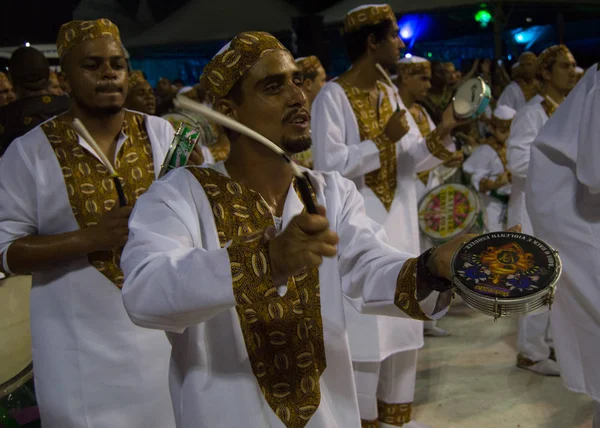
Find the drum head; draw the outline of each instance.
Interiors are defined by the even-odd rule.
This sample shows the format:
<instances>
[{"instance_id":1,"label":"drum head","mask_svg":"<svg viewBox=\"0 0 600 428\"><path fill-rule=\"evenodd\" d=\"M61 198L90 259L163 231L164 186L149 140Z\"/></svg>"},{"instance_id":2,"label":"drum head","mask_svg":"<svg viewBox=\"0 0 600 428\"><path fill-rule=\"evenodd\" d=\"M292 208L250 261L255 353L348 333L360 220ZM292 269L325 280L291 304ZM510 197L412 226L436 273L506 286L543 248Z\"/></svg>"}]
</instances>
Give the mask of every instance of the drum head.
<instances>
[{"instance_id":1,"label":"drum head","mask_svg":"<svg viewBox=\"0 0 600 428\"><path fill-rule=\"evenodd\" d=\"M454 279L469 290L478 295L508 299L512 299L531 296L555 284L560 272L560 261L555 251L543 241L525 234L508 232L497 232L482 235L466 243L455 255L452 265Z\"/></svg>"},{"instance_id":2,"label":"drum head","mask_svg":"<svg viewBox=\"0 0 600 428\"><path fill-rule=\"evenodd\" d=\"M0 281L0 362L0 385L13 382L19 382L18 375L24 372L31 363L32 359L32 349L30 329L30 304L29 300L31 287L31 276L13 276Z\"/></svg>"},{"instance_id":3,"label":"drum head","mask_svg":"<svg viewBox=\"0 0 600 428\"><path fill-rule=\"evenodd\" d=\"M477 78L472 78L464 82L458 89L453 101L453 108L456 115L461 118L470 117L476 113L480 104L484 90L483 80Z\"/></svg>"},{"instance_id":4,"label":"drum head","mask_svg":"<svg viewBox=\"0 0 600 428\"><path fill-rule=\"evenodd\" d=\"M479 199L476 193L468 187L457 184L445 184L432 190L424 196L419 205L419 225L423 234L437 241L449 240L469 230L476 222L481 210Z\"/></svg>"}]
</instances>

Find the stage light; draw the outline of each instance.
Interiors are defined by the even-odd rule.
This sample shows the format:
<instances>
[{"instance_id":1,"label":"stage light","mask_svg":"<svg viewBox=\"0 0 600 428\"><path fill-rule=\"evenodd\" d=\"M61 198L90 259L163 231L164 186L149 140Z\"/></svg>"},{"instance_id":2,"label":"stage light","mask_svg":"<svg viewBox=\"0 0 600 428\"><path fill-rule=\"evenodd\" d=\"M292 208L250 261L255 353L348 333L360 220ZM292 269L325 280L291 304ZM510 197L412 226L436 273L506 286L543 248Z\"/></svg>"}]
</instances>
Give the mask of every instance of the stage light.
<instances>
[{"instance_id":1,"label":"stage light","mask_svg":"<svg viewBox=\"0 0 600 428\"><path fill-rule=\"evenodd\" d=\"M430 58L434 57L432 56L434 55L430 52L426 55Z\"/></svg>"},{"instance_id":2,"label":"stage light","mask_svg":"<svg viewBox=\"0 0 600 428\"><path fill-rule=\"evenodd\" d=\"M412 58L412 54L408 53L406 53L405 56L405 58L409 59Z\"/></svg>"},{"instance_id":3,"label":"stage light","mask_svg":"<svg viewBox=\"0 0 600 428\"><path fill-rule=\"evenodd\" d=\"M517 41L519 43L524 43L525 41L525 36L523 34L519 33L520 34L515 35L515 41Z\"/></svg>"},{"instance_id":4,"label":"stage light","mask_svg":"<svg viewBox=\"0 0 600 428\"><path fill-rule=\"evenodd\" d=\"M475 20L479 23L482 28L486 28L488 25L492 20L492 16L489 11L488 11L484 9L478 11L475 15Z\"/></svg>"},{"instance_id":5,"label":"stage light","mask_svg":"<svg viewBox=\"0 0 600 428\"><path fill-rule=\"evenodd\" d=\"M400 34L401 38L406 40L410 39L413 35L413 29L407 26L404 26L400 32Z\"/></svg>"},{"instance_id":6,"label":"stage light","mask_svg":"<svg viewBox=\"0 0 600 428\"><path fill-rule=\"evenodd\" d=\"M30 43L28 42L26 42L25 45L26 47L30 47Z\"/></svg>"},{"instance_id":7,"label":"stage light","mask_svg":"<svg viewBox=\"0 0 600 428\"><path fill-rule=\"evenodd\" d=\"M512 54L511 56L509 53L508 58L509 61L512 60Z\"/></svg>"}]
</instances>

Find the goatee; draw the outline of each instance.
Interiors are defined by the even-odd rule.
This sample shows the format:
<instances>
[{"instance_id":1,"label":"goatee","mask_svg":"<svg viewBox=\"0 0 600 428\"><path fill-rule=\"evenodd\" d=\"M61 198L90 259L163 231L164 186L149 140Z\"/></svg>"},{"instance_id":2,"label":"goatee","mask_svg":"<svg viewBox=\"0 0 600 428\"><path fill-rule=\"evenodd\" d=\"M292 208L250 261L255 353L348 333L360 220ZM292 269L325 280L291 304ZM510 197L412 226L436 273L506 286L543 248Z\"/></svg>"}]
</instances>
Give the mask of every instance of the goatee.
<instances>
[{"instance_id":1,"label":"goatee","mask_svg":"<svg viewBox=\"0 0 600 428\"><path fill-rule=\"evenodd\" d=\"M283 150L290 154L295 154L303 152L309 149L312 144L312 140L310 136L294 138L293 139L289 138L283 138L281 142L281 147L282 145Z\"/></svg>"}]
</instances>

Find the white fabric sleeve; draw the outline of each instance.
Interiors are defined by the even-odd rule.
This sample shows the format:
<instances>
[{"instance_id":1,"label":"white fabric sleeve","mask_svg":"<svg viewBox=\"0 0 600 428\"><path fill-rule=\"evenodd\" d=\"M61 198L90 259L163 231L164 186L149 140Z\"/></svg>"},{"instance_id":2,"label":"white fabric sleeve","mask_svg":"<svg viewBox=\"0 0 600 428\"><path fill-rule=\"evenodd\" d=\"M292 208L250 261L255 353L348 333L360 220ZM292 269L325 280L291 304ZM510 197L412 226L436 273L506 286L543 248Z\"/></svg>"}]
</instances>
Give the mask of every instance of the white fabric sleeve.
<instances>
[{"instance_id":1,"label":"white fabric sleeve","mask_svg":"<svg viewBox=\"0 0 600 428\"><path fill-rule=\"evenodd\" d=\"M539 121L535 117L535 112L529 108L525 108L518 112L512 124L509 138L507 142L507 157L508 169L515 177L526 178L529 165L531 147L533 142L537 136L540 129Z\"/></svg>"},{"instance_id":2,"label":"white fabric sleeve","mask_svg":"<svg viewBox=\"0 0 600 428\"><path fill-rule=\"evenodd\" d=\"M346 117L343 104L348 102L343 91L337 84L331 82L323 88L313 103L312 110L312 130L314 169L324 171L337 171L345 177L350 179L359 178L370 172L377 170L381 167L379 150L373 140L352 141L350 134L346 128L350 126L355 126L355 121L353 117ZM348 103L348 114L353 114Z\"/></svg>"},{"instance_id":3,"label":"white fabric sleeve","mask_svg":"<svg viewBox=\"0 0 600 428\"><path fill-rule=\"evenodd\" d=\"M226 248L209 251L202 247L201 221L212 221L211 209L207 209L208 218L200 219L194 202L209 205L201 186L195 186L192 191L191 183L194 178L187 170L181 169L172 172L163 179L154 183L147 192L138 199L130 219L130 234L120 262L126 278L123 288L123 298L126 310L134 323L144 327L176 332L182 332L186 327L203 322L235 305L229 256Z\"/></svg>"},{"instance_id":4,"label":"white fabric sleeve","mask_svg":"<svg viewBox=\"0 0 600 428\"><path fill-rule=\"evenodd\" d=\"M30 235L34 235L38 233L36 182L34 174L35 168L25 154L22 146L24 143L21 138L17 138L9 147L0 161L0 209L0 252L2 256L2 265L4 270L10 274L10 268L7 264L7 252L11 243L19 239Z\"/></svg>"},{"instance_id":5,"label":"white fabric sleeve","mask_svg":"<svg viewBox=\"0 0 600 428\"><path fill-rule=\"evenodd\" d=\"M345 297L358 312L365 313L410 318L408 314L399 309L395 302L399 274L405 263L416 256L396 250L386 243L387 237L383 228L367 216L362 195L356 189L354 183L344 179L339 185L342 208L340 216L337 220L339 237L338 254L339 271ZM420 307L427 317L434 319L441 318L447 311L447 307L434 314L441 293L434 292L420 303Z\"/></svg>"},{"instance_id":6,"label":"white fabric sleeve","mask_svg":"<svg viewBox=\"0 0 600 428\"><path fill-rule=\"evenodd\" d=\"M598 122L600 119L600 87L596 87L587 95L583 109L583 115L579 131L576 166L577 179L588 188L589 192L593 194L600 194L600 136Z\"/></svg>"},{"instance_id":7,"label":"white fabric sleeve","mask_svg":"<svg viewBox=\"0 0 600 428\"><path fill-rule=\"evenodd\" d=\"M497 103L498 106L505 105L514 109L516 103L514 86L511 82L504 90L500 96Z\"/></svg>"},{"instance_id":8,"label":"white fabric sleeve","mask_svg":"<svg viewBox=\"0 0 600 428\"><path fill-rule=\"evenodd\" d=\"M486 149L487 146L479 146L463 164L463 170L470 178L470 182L475 189L480 192L480 183L483 178L488 178L491 172L491 168L490 163L491 163L490 154Z\"/></svg>"}]
</instances>

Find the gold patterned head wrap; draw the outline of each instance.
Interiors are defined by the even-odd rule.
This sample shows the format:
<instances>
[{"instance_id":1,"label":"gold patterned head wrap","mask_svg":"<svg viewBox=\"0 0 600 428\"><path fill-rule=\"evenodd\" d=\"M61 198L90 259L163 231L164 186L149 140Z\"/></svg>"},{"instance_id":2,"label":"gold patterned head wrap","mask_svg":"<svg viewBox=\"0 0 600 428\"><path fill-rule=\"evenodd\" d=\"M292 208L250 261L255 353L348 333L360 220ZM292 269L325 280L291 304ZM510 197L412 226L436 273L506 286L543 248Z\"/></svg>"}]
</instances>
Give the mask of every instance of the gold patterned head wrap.
<instances>
[{"instance_id":1,"label":"gold patterned head wrap","mask_svg":"<svg viewBox=\"0 0 600 428\"><path fill-rule=\"evenodd\" d=\"M386 4L379 4L377 5L363 5L348 12L344 19L344 32L345 34L357 31L363 27L371 25L376 25L387 20L395 21L396 18L390 5Z\"/></svg>"},{"instance_id":2,"label":"gold patterned head wrap","mask_svg":"<svg viewBox=\"0 0 600 428\"><path fill-rule=\"evenodd\" d=\"M266 32L244 32L239 34L221 49L206 66L201 77L201 85L206 88L208 101L214 104L215 100L226 96L245 73L265 55L277 50L288 51L277 38Z\"/></svg>"},{"instance_id":3,"label":"gold patterned head wrap","mask_svg":"<svg viewBox=\"0 0 600 428\"><path fill-rule=\"evenodd\" d=\"M5 82L10 83L10 81L5 73L1 72L0 73L0 82Z\"/></svg>"},{"instance_id":4,"label":"gold patterned head wrap","mask_svg":"<svg viewBox=\"0 0 600 428\"><path fill-rule=\"evenodd\" d=\"M120 34L116 25L107 19L100 19L93 21L71 21L61 26L57 39L57 48L58 54L61 59L75 46L80 44L88 40L104 37L111 37L121 44Z\"/></svg>"},{"instance_id":5,"label":"gold patterned head wrap","mask_svg":"<svg viewBox=\"0 0 600 428\"><path fill-rule=\"evenodd\" d=\"M548 69L557 59L559 55L563 54L567 55L571 54L570 50L566 46L561 44L552 46L543 51L538 58L538 68L540 72L545 69Z\"/></svg>"},{"instance_id":6,"label":"gold patterned head wrap","mask_svg":"<svg viewBox=\"0 0 600 428\"><path fill-rule=\"evenodd\" d=\"M299 58L295 60L296 64L303 73L309 75L318 73L319 69L323 67L318 57L313 55L313 56Z\"/></svg>"},{"instance_id":7,"label":"gold patterned head wrap","mask_svg":"<svg viewBox=\"0 0 600 428\"><path fill-rule=\"evenodd\" d=\"M427 72L431 73L431 62L421 57L413 56L409 58L403 58L397 62L397 72L399 76L409 76L419 74L423 74Z\"/></svg>"},{"instance_id":8,"label":"gold patterned head wrap","mask_svg":"<svg viewBox=\"0 0 600 428\"><path fill-rule=\"evenodd\" d=\"M136 70L129 73L129 92L133 89L139 84L140 84L147 81L146 80L141 70Z\"/></svg>"}]
</instances>

